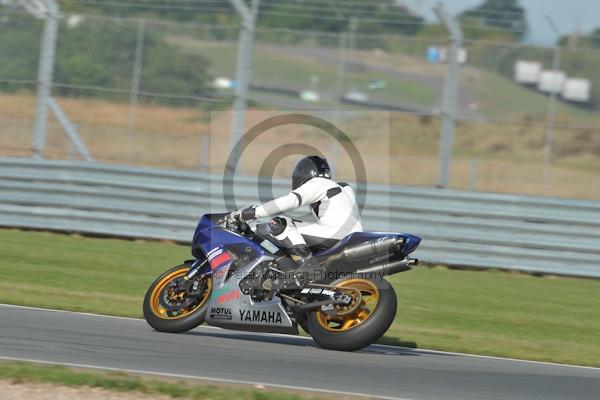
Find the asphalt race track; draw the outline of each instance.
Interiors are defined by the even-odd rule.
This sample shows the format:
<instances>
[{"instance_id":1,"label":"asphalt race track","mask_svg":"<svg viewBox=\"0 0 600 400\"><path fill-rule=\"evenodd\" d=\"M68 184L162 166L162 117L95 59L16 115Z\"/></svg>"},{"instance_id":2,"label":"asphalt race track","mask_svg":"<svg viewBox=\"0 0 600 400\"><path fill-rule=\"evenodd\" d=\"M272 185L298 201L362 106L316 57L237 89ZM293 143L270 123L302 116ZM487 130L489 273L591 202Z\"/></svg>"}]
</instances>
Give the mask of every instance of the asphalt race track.
<instances>
[{"instance_id":1,"label":"asphalt race track","mask_svg":"<svg viewBox=\"0 0 600 400\"><path fill-rule=\"evenodd\" d=\"M600 399L600 369L568 366L391 347L376 345L355 354L318 349L309 338L230 331L207 327L201 327L185 334L167 334L155 332L142 320L0 305L0 358L30 360L170 375L201 379L249 383L369 395L376 397L419 400L424 399L503 399Z\"/></svg>"}]
</instances>

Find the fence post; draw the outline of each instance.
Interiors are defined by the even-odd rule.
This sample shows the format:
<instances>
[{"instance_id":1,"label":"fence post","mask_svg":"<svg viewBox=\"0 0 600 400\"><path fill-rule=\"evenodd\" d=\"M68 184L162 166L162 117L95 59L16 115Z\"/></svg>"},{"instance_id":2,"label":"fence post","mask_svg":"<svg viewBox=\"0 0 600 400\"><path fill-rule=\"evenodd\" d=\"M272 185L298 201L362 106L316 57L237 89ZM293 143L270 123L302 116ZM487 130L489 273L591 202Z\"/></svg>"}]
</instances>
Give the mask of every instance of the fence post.
<instances>
[{"instance_id":1,"label":"fence post","mask_svg":"<svg viewBox=\"0 0 600 400\"><path fill-rule=\"evenodd\" d=\"M342 106L342 102L344 85L344 81L346 65L346 49L348 32L341 32L338 38L337 66L335 88L335 108L333 118L334 118L334 122L338 128L341 122L341 118L340 114ZM336 138L331 137L330 152L328 159L330 166L334 172L337 161L338 153L338 144Z\"/></svg>"},{"instance_id":2,"label":"fence post","mask_svg":"<svg viewBox=\"0 0 600 400\"><path fill-rule=\"evenodd\" d=\"M339 44L337 56L337 66L335 88L335 101L336 107L334 111L334 123L339 128L342 121L341 114L340 116L344 94L344 82L346 71L347 57L351 55L351 52L355 50L355 41L358 24L358 20L355 16L351 16L349 22L348 31L339 33ZM339 147L337 138L331 137L330 154L328 161L333 172L335 172Z\"/></svg>"},{"instance_id":3,"label":"fence post","mask_svg":"<svg viewBox=\"0 0 600 400\"><path fill-rule=\"evenodd\" d=\"M448 186L450 178L450 171L453 148L453 140L456 117L457 107L459 64L458 58L460 49L462 45L462 31L454 19L450 18L443 4L440 1L433 9L436 14L450 35L451 42L448 54L448 65L445 78L441 111L442 117L442 122L439 155L438 187L445 188Z\"/></svg>"},{"instance_id":4,"label":"fence post","mask_svg":"<svg viewBox=\"0 0 600 400\"><path fill-rule=\"evenodd\" d=\"M546 133L544 147L544 176L543 189L545 194L547 192L550 176L550 166L552 158L552 151L554 131L554 127L557 103L557 97L558 93L556 91L552 91L549 98L547 116ZM546 18L551 28L557 36L557 41L553 53L552 70L557 73L560 69L561 61L560 32L552 19L546 15Z\"/></svg>"},{"instance_id":5,"label":"fence post","mask_svg":"<svg viewBox=\"0 0 600 400\"><path fill-rule=\"evenodd\" d=\"M49 105L55 58L55 53L58 30L58 20L59 8L55 0L47 0L45 3L47 7L41 47L38 71L37 105L34 124L33 139L33 158L43 158L46 141Z\"/></svg>"},{"instance_id":6,"label":"fence post","mask_svg":"<svg viewBox=\"0 0 600 400\"><path fill-rule=\"evenodd\" d=\"M55 100L51 96L48 100L48 104L49 108L54 114L56 118L63 128L67 136L71 142L72 147L78 151L85 161L92 162L93 158L84 143L78 135L75 126L71 122Z\"/></svg>"},{"instance_id":7,"label":"fence post","mask_svg":"<svg viewBox=\"0 0 600 400\"><path fill-rule=\"evenodd\" d=\"M234 96L235 95L230 135L230 149L231 153L229 160L235 163L240 155L233 152L237 152L235 146L242 136L245 125L245 115L247 102L248 90L251 72L251 61L256 19L260 0L251 0L251 4L249 8L242 0L231 0L232 4L240 16L241 20L241 29L238 41L238 47L235 86ZM236 165L226 165L226 172L232 172Z\"/></svg>"},{"instance_id":8,"label":"fence post","mask_svg":"<svg viewBox=\"0 0 600 400\"><path fill-rule=\"evenodd\" d=\"M142 63L144 46L145 32L145 26L146 24L144 19L140 19L138 22L134 60L132 76L132 84L131 89L128 122L128 144L127 155L129 162L133 159L136 136L135 127L137 119L138 96L140 85Z\"/></svg>"}]
</instances>

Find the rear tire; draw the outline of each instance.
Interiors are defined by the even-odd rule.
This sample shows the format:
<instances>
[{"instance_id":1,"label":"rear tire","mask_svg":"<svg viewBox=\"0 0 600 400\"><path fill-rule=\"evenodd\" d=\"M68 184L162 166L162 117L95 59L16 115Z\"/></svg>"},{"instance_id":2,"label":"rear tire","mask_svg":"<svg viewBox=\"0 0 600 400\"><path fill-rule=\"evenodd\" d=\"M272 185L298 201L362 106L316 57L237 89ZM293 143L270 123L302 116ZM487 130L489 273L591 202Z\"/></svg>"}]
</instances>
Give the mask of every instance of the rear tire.
<instances>
[{"instance_id":1,"label":"rear tire","mask_svg":"<svg viewBox=\"0 0 600 400\"><path fill-rule=\"evenodd\" d=\"M319 310L313 312L308 315L307 324L309 332L315 342L322 348L343 351L355 351L363 348L373 343L385 334L394 320L397 308L397 299L394 289L385 279L376 280L365 280L378 289L378 303L366 319L356 325L349 328L336 331L336 328L326 327L324 324L324 314ZM343 280L332 283L337 286L353 280ZM347 287L352 287L351 282Z\"/></svg>"},{"instance_id":2,"label":"rear tire","mask_svg":"<svg viewBox=\"0 0 600 400\"><path fill-rule=\"evenodd\" d=\"M310 334L308 326L307 321L308 318L306 314L303 314L297 321L299 326L308 334Z\"/></svg>"},{"instance_id":3,"label":"rear tire","mask_svg":"<svg viewBox=\"0 0 600 400\"><path fill-rule=\"evenodd\" d=\"M160 305L157 305L157 296L160 295L161 287L163 287L173 280L186 274L191 266L187 264L183 264L172 268L160 275L151 285L147 291L143 303L143 310L144 318L151 327L160 332L179 333L190 330L204 323L207 309L212 290L212 278L208 277L208 293L203 293L201 302L178 316L171 316L164 312L160 313Z\"/></svg>"}]
</instances>

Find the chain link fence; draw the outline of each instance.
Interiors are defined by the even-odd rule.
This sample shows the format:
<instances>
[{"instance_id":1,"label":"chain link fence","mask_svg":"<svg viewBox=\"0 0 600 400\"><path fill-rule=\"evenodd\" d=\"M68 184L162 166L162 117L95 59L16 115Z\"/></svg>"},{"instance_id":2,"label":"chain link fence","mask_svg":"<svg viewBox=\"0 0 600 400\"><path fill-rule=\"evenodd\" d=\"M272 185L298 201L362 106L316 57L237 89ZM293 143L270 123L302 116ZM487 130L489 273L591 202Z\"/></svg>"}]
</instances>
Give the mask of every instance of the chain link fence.
<instances>
[{"instance_id":1,"label":"chain link fence","mask_svg":"<svg viewBox=\"0 0 600 400\"><path fill-rule=\"evenodd\" d=\"M240 29L238 25L179 24L149 20L60 14L51 93L96 161L217 172L223 169L229 148L229 126ZM368 177L376 182L406 185L436 186L441 105L446 68L444 57L448 42L444 39L377 35L337 34L256 28L249 94L251 113L246 125L249 129L264 114L305 111L322 115L349 132L367 164L378 167L385 152L385 173ZM586 79L591 86L588 101L570 101L561 93L553 96L531 83L525 84L515 82L515 66L520 60L539 65L542 71L552 69L557 49L476 40L466 43L456 102L459 117L456 125L450 187L459 189L600 199L600 187L594 184L600 170L600 68L600 51L570 47L560 49L560 68L569 78ZM45 20L0 7L0 152L2 156L31 156L40 48ZM338 162L337 174L350 180L354 174L340 148L327 137L302 129L281 130L262 139L265 146L282 145L291 140L310 143ZM44 157L64 159L80 157L54 116L50 116ZM257 156L243 162L241 172L256 175L261 164ZM288 175L284 167L276 169L276 175ZM551 102L557 100L553 118Z\"/></svg>"}]
</instances>

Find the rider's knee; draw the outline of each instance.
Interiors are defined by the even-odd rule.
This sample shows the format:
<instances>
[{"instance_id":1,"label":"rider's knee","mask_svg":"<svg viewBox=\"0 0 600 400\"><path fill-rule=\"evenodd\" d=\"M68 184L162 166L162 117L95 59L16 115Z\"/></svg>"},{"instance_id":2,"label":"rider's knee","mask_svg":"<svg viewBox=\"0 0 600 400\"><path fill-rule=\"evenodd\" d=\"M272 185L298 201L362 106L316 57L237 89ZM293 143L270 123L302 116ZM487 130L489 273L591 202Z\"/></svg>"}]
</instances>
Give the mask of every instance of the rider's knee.
<instances>
[{"instance_id":1,"label":"rider's knee","mask_svg":"<svg viewBox=\"0 0 600 400\"><path fill-rule=\"evenodd\" d=\"M288 225L288 219L284 217L274 217L269 223L270 233L275 237L282 235L285 231Z\"/></svg>"}]
</instances>

